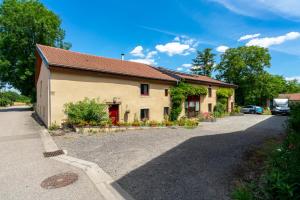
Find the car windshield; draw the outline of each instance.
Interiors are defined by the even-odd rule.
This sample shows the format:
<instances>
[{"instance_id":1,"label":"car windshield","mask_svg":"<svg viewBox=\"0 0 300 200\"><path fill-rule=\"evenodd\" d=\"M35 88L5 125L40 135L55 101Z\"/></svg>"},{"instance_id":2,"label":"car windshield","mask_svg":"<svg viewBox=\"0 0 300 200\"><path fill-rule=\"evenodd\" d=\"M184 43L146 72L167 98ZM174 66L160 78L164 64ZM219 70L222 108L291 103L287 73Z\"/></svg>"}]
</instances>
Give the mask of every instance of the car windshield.
<instances>
[{"instance_id":1,"label":"car windshield","mask_svg":"<svg viewBox=\"0 0 300 200\"><path fill-rule=\"evenodd\" d=\"M279 104L275 105L278 107L282 107L287 108L288 106L288 104Z\"/></svg>"}]
</instances>

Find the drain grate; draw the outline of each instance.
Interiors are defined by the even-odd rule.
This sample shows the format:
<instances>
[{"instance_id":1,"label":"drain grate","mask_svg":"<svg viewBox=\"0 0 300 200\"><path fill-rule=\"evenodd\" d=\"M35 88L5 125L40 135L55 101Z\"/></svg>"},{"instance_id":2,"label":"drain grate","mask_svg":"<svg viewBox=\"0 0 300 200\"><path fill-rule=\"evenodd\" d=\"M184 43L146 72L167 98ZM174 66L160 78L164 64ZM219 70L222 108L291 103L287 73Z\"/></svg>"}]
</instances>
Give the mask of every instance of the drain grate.
<instances>
[{"instance_id":1,"label":"drain grate","mask_svg":"<svg viewBox=\"0 0 300 200\"><path fill-rule=\"evenodd\" d=\"M53 157L64 154L63 150L58 150L50 152L45 152L43 153L44 157Z\"/></svg>"},{"instance_id":2,"label":"drain grate","mask_svg":"<svg viewBox=\"0 0 300 200\"><path fill-rule=\"evenodd\" d=\"M72 172L68 172L64 173L61 173L50 177L46 179L41 183L41 187L47 189L52 189L64 187L73 183L77 181L78 179L78 175Z\"/></svg>"}]
</instances>

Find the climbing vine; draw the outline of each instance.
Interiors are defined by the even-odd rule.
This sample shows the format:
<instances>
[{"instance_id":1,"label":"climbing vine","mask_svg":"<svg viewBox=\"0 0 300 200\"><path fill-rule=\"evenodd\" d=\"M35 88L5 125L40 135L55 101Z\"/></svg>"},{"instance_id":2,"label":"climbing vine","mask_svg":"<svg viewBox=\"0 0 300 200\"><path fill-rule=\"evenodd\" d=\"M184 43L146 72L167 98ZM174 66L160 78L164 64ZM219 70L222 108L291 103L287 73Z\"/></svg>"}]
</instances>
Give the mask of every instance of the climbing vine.
<instances>
[{"instance_id":1,"label":"climbing vine","mask_svg":"<svg viewBox=\"0 0 300 200\"><path fill-rule=\"evenodd\" d=\"M233 94L233 89L231 88L218 88L216 94L217 92L217 97L220 98L228 98L232 96Z\"/></svg>"},{"instance_id":2,"label":"climbing vine","mask_svg":"<svg viewBox=\"0 0 300 200\"><path fill-rule=\"evenodd\" d=\"M214 109L214 112L216 116L222 116L226 111L227 106L228 102L228 98L232 96L234 91L232 88L220 88L216 90L217 98L217 103Z\"/></svg>"},{"instance_id":3,"label":"climbing vine","mask_svg":"<svg viewBox=\"0 0 300 200\"><path fill-rule=\"evenodd\" d=\"M180 114L182 110L182 104L184 101L188 96L197 95L205 95L207 94L207 90L205 87L201 86L194 86L190 84L188 84L184 82L179 82L175 87L171 88L171 92L170 93L172 102L172 106L170 114L170 120L174 121L177 120L177 119Z\"/></svg>"}]
</instances>

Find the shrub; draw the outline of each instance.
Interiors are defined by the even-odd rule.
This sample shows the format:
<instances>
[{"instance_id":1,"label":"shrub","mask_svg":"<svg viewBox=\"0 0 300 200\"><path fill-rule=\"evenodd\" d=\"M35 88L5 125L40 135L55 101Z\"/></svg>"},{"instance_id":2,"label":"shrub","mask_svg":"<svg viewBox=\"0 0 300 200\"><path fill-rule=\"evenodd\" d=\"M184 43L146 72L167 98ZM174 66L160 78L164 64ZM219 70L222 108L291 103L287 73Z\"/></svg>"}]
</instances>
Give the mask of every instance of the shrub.
<instances>
[{"instance_id":1,"label":"shrub","mask_svg":"<svg viewBox=\"0 0 300 200\"><path fill-rule=\"evenodd\" d=\"M289 121L289 128L294 130L298 132L300 135L300 103L296 103L291 105L291 111Z\"/></svg>"},{"instance_id":2,"label":"shrub","mask_svg":"<svg viewBox=\"0 0 300 200\"><path fill-rule=\"evenodd\" d=\"M170 126L173 126L174 123L172 121L166 120L164 122L163 120L163 125L168 126L166 127Z\"/></svg>"},{"instance_id":3,"label":"shrub","mask_svg":"<svg viewBox=\"0 0 300 200\"><path fill-rule=\"evenodd\" d=\"M265 107L263 111L263 115L271 115L272 114L269 107Z\"/></svg>"},{"instance_id":4,"label":"shrub","mask_svg":"<svg viewBox=\"0 0 300 200\"><path fill-rule=\"evenodd\" d=\"M8 104L12 105L13 103L13 102L30 103L31 101L31 99L30 98L12 91L7 91L5 92L0 92L0 99L6 99L4 100L11 102Z\"/></svg>"},{"instance_id":5,"label":"shrub","mask_svg":"<svg viewBox=\"0 0 300 200\"><path fill-rule=\"evenodd\" d=\"M185 122L185 127L188 128L193 128L198 126L199 122L195 120L187 119Z\"/></svg>"},{"instance_id":6,"label":"shrub","mask_svg":"<svg viewBox=\"0 0 300 200\"><path fill-rule=\"evenodd\" d=\"M187 117L182 117L175 123L179 126L185 126L186 118Z\"/></svg>"},{"instance_id":7,"label":"shrub","mask_svg":"<svg viewBox=\"0 0 300 200\"><path fill-rule=\"evenodd\" d=\"M201 121L210 120L214 119L214 118L213 114L209 112L204 112L206 113L200 113L199 118L198 116L198 121L201 122Z\"/></svg>"},{"instance_id":8,"label":"shrub","mask_svg":"<svg viewBox=\"0 0 300 200\"><path fill-rule=\"evenodd\" d=\"M246 184L245 186L236 188L233 193L234 199L238 200L249 199L251 197L250 199L264 199L268 200L279 199L300 199L300 172L299 168L300 164L300 103L292 106L291 112L288 121L288 135L284 140L282 144L276 146L272 153L268 157L267 161L264 167L265 171L263 172L262 176L257 179L252 180L252 182Z\"/></svg>"},{"instance_id":9,"label":"shrub","mask_svg":"<svg viewBox=\"0 0 300 200\"><path fill-rule=\"evenodd\" d=\"M98 100L85 98L84 100L76 102L77 103L68 103L64 105L65 109L64 111L67 116L67 120L70 124L75 125L83 126L90 125L102 125L102 126L109 123L109 120L107 112L107 106L104 104L98 102Z\"/></svg>"},{"instance_id":10,"label":"shrub","mask_svg":"<svg viewBox=\"0 0 300 200\"><path fill-rule=\"evenodd\" d=\"M17 93L12 91L8 91L6 92L2 92L0 95L0 96L8 98L10 101L15 102L16 102L16 101L20 95Z\"/></svg>"},{"instance_id":11,"label":"shrub","mask_svg":"<svg viewBox=\"0 0 300 200\"><path fill-rule=\"evenodd\" d=\"M219 118L224 116L226 112L226 105L225 105L221 102L217 102L217 103L214 108L213 116L216 118Z\"/></svg>"},{"instance_id":12,"label":"shrub","mask_svg":"<svg viewBox=\"0 0 300 200\"><path fill-rule=\"evenodd\" d=\"M131 123L131 126L136 127L142 126L142 122L135 120Z\"/></svg>"},{"instance_id":13,"label":"shrub","mask_svg":"<svg viewBox=\"0 0 300 200\"><path fill-rule=\"evenodd\" d=\"M183 126L187 128L190 128L198 126L198 121L194 119L189 119L185 117L180 118L177 122L178 127L179 126Z\"/></svg>"},{"instance_id":14,"label":"shrub","mask_svg":"<svg viewBox=\"0 0 300 200\"><path fill-rule=\"evenodd\" d=\"M27 104L31 103L31 99L28 97L23 95L19 95L17 99L16 98L16 102L26 103Z\"/></svg>"},{"instance_id":15,"label":"shrub","mask_svg":"<svg viewBox=\"0 0 300 200\"><path fill-rule=\"evenodd\" d=\"M119 122L118 121L117 126L126 127L130 126L130 123L126 122Z\"/></svg>"},{"instance_id":16,"label":"shrub","mask_svg":"<svg viewBox=\"0 0 300 200\"><path fill-rule=\"evenodd\" d=\"M149 126L153 127L157 127L159 124L160 123L154 120L152 120L149 122Z\"/></svg>"},{"instance_id":17,"label":"shrub","mask_svg":"<svg viewBox=\"0 0 300 200\"><path fill-rule=\"evenodd\" d=\"M0 107L5 107L9 105L12 105L13 103L11 100L5 97L0 97Z\"/></svg>"},{"instance_id":18,"label":"shrub","mask_svg":"<svg viewBox=\"0 0 300 200\"><path fill-rule=\"evenodd\" d=\"M235 106L233 110L234 113L241 113L241 107L239 106Z\"/></svg>"},{"instance_id":19,"label":"shrub","mask_svg":"<svg viewBox=\"0 0 300 200\"><path fill-rule=\"evenodd\" d=\"M56 123L53 123L47 128L51 131L57 130L61 127Z\"/></svg>"}]
</instances>

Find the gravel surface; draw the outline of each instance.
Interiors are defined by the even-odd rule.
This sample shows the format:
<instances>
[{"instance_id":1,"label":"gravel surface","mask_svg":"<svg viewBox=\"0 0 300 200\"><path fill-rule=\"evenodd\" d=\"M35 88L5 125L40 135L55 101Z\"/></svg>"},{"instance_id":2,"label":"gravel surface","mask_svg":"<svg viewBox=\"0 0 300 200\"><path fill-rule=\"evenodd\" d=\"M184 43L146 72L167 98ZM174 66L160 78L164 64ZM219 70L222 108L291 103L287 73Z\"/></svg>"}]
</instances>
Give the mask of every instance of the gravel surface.
<instances>
[{"instance_id":1,"label":"gravel surface","mask_svg":"<svg viewBox=\"0 0 300 200\"><path fill-rule=\"evenodd\" d=\"M181 199L229 199L230 184L233 179L234 169L239 163L244 152L256 145L260 145L265 139L277 136L285 131L283 127L286 117L282 116L247 115L243 116L229 117L217 121L216 123L202 123L201 126L194 129L185 129L181 128L175 129L160 129L128 131L115 133L86 136L75 134L68 134L64 136L55 137L57 144L68 151L70 155L94 162L95 162L114 178L117 183L131 195L136 199L168 199L172 200Z\"/></svg>"}]
</instances>

